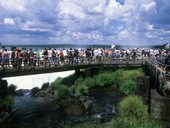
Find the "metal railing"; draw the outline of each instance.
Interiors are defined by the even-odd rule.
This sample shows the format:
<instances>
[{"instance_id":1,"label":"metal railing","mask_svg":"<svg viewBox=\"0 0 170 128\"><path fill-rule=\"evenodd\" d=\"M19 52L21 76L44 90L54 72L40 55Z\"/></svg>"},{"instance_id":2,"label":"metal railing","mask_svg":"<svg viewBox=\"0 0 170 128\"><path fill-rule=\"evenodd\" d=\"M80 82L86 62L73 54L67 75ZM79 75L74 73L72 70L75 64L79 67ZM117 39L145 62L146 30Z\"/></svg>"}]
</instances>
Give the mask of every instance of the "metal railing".
<instances>
[{"instance_id":1,"label":"metal railing","mask_svg":"<svg viewBox=\"0 0 170 128\"><path fill-rule=\"evenodd\" d=\"M9 63L3 64L0 65L0 71L13 70L31 69L41 68L54 67L68 66L81 65L99 64L137 64L141 63L140 64L144 63L144 59L142 58L138 59L126 58L114 58L116 59L102 58L97 59L91 58L79 58L75 59L73 58L72 60L68 58L64 58L64 60L62 61L54 60L53 64L49 59L47 60L39 59L41 60L35 61L29 61L25 62L22 60L16 59L18 60L12 60L10 59Z\"/></svg>"}]
</instances>

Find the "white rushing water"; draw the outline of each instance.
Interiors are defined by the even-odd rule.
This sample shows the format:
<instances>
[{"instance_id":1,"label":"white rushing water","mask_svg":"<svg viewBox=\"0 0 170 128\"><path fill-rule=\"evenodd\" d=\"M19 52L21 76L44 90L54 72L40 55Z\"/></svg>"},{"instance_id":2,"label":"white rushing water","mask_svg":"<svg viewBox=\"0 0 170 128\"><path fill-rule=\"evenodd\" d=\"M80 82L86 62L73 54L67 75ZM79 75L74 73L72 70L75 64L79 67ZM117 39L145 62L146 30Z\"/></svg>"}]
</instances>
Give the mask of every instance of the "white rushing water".
<instances>
[{"instance_id":1,"label":"white rushing water","mask_svg":"<svg viewBox=\"0 0 170 128\"><path fill-rule=\"evenodd\" d=\"M33 87L37 87L41 88L42 84L45 83L49 82L50 83L52 82L59 77L66 77L74 73L74 71L63 71L65 72L50 73L46 74L34 75L25 76L13 77L4 78L4 80L7 80L8 84L8 85L12 84L17 86L17 90L20 89L32 89Z\"/></svg>"}]
</instances>

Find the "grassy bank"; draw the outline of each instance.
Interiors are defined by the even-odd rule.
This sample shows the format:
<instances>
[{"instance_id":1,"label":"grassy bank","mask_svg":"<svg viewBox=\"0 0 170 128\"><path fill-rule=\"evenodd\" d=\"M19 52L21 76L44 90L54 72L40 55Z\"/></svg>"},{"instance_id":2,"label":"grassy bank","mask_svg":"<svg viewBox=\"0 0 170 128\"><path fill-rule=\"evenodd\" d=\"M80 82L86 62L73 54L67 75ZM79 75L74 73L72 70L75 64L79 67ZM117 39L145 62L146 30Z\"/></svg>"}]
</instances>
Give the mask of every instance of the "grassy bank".
<instances>
[{"instance_id":1,"label":"grassy bank","mask_svg":"<svg viewBox=\"0 0 170 128\"><path fill-rule=\"evenodd\" d=\"M118 116L114 119L113 119L109 122L102 123L98 122L87 122L79 124L76 124L71 126L66 124L62 124L61 127L62 128L165 128L158 122L150 118L148 113L147 110L147 106L143 104L142 100L139 96L131 95L130 95L126 97L119 103L118 112Z\"/></svg>"},{"instance_id":2,"label":"grassy bank","mask_svg":"<svg viewBox=\"0 0 170 128\"><path fill-rule=\"evenodd\" d=\"M74 75L64 79L60 78L56 80L51 84L54 90L54 94L56 98L56 99L60 99L67 98L70 96L78 96L85 95L89 93L90 89L95 88L102 88L108 86L113 86L117 87L120 91L121 93L125 94L125 98L119 103L118 108L118 113L117 117L109 122L105 123L93 122L86 122L81 124L77 124L72 126L74 128L104 128L102 127L111 128L163 128L163 126L162 126L154 120L151 119L148 113L146 104L144 106L142 99L138 96L134 96L137 94L139 86L136 80L140 77L145 76L144 72L140 69L135 69L129 70L123 69L119 69L115 71L104 71L92 77L86 77L82 76L76 77ZM64 128L71 127L66 125L62 125L63 128ZM65 81L70 81L68 83Z\"/></svg>"},{"instance_id":3,"label":"grassy bank","mask_svg":"<svg viewBox=\"0 0 170 128\"><path fill-rule=\"evenodd\" d=\"M105 71L98 74L92 77L85 77L82 75L78 77L76 77L73 75L70 76L66 78L59 78L54 81L51 85L53 87L56 98L59 99L66 98L70 96L80 96L88 93L91 88L102 87L111 86L115 86L119 88L121 92L128 95L131 94L135 94L138 87L137 82L137 78L141 76L144 76L144 72L140 69L130 70L126 70L120 69L113 72L109 71Z\"/></svg>"}]
</instances>

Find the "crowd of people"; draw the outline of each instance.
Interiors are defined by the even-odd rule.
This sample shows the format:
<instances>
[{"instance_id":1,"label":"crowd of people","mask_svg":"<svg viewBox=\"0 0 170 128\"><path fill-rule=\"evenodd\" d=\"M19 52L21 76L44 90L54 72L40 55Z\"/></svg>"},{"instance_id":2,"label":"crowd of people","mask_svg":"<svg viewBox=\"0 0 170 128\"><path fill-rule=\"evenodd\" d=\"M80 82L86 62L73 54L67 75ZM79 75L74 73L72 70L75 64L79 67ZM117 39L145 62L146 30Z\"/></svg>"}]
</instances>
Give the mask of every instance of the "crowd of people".
<instances>
[{"instance_id":1,"label":"crowd of people","mask_svg":"<svg viewBox=\"0 0 170 128\"><path fill-rule=\"evenodd\" d=\"M14 48L9 51L4 47L0 49L0 67L3 69L7 69L12 67L12 69L25 67L26 68L31 67L46 66L50 66L55 65L55 66L60 65L64 65L85 64L94 63L107 62L111 62L131 60L135 61L136 59L151 58L151 57L155 59L156 59L161 56L165 56L168 58L170 58L170 51L167 49L162 49L164 50L159 49L143 48L128 48L124 49L106 48L92 48L80 49L82 48L76 49L71 49L73 48L59 50L54 48L48 48L50 49L45 48L41 51L36 49L36 50L29 49L23 48ZM166 59L166 63L170 63L169 61L170 59L168 59Z\"/></svg>"}]
</instances>

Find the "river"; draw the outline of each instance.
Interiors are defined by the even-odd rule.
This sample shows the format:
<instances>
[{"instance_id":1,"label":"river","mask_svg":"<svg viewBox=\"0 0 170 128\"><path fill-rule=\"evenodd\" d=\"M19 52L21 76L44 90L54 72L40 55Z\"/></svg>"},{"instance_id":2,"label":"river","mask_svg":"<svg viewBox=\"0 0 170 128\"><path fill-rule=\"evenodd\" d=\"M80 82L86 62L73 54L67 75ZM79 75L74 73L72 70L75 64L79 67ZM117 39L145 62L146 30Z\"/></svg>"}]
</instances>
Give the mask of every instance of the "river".
<instances>
[{"instance_id":1,"label":"river","mask_svg":"<svg viewBox=\"0 0 170 128\"><path fill-rule=\"evenodd\" d=\"M29 95L25 95L20 97L16 96L15 99L15 103L12 109L11 118L6 123L4 127L5 128L60 128L59 124L62 122L72 123L91 120L96 120L100 119L102 115L106 116L104 118L110 117L114 117L114 116L116 112L116 104L120 101L121 95L117 92L111 87L111 88L102 89L98 89L91 92L90 97L93 97L95 102L96 107L98 108L96 112L89 114L85 113L79 116L69 116L66 112L64 108L58 107L57 103L56 102L48 101L40 97L34 97L34 98Z\"/></svg>"},{"instance_id":2,"label":"river","mask_svg":"<svg viewBox=\"0 0 170 128\"><path fill-rule=\"evenodd\" d=\"M46 101L42 98L38 97L39 98L32 98L32 97L28 95L25 95L21 97L15 97L15 103L12 109L11 118L8 124L6 124L6 128L55 128L62 120L66 120L67 119L65 115L64 116L64 111L63 111L57 107L57 106L55 103Z\"/></svg>"},{"instance_id":3,"label":"river","mask_svg":"<svg viewBox=\"0 0 170 128\"><path fill-rule=\"evenodd\" d=\"M98 109L94 112L86 112L80 115L76 116L71 115L67 112L65 108L61 107L58 106L56 102L52 101L48 101L43 98L39 97L32 97L27 93L23 96L20 97L16 96L14 98L15 102L12 108L11 116L7 122L6 120L4 127L2 128L58 128L60 123L63 122L71 123L84 121L101 119L103 115L107 118L108 117L112 117L115 115L116 111L116 104L120 101L121 95L111 87L111 88L102 89L93 90L90 94L89 92L89 97L93 97L95 102L95 107ZM74 73L74 71L67 71L69 72L64 72L54 73L39 75L25 76L19 77L3 78L8 81L8 85L12 84L17 85L17 89L30 89L34 87L41 87L43 83L49 82L53 82L56 78L61 77L65 77L70 75ZM74 105L71 109L77 109ZM78 110L72 110L76 112ZM69 107L67 110L70 109Z\"/></svg>"}]
</instances>

